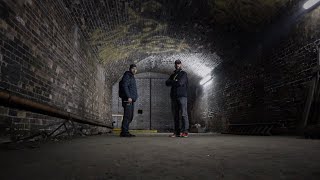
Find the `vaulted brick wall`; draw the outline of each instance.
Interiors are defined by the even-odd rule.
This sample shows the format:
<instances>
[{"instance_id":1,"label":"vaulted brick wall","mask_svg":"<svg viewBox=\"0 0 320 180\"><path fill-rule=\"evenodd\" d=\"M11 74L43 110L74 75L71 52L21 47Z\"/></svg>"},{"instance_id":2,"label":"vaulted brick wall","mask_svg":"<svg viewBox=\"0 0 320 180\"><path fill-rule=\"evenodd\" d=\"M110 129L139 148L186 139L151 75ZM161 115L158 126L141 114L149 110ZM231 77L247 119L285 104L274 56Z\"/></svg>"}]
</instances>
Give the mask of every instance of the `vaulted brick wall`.
<instances>
[{"instance_id":1,"label":"vaulted brick wall","mask_svg":"<svg viewBox=\"0 0 320 180\"><path fill-rule=\"evenodd\" d=\"M91 51L78 27L72 20L69 13L64 7L62 1L5 1L1 4L4 6L0 21L0 47L1 51L0 58L0 89L5 90L15 95L56 108L63 111L75 114L89 121L96 121L111 124L110 109L111 90L105 78L106 72L98 63L97 58ZM38 129L42 127L50 128L49 124L55 124L62 120L19 110L1 107L0 116L0 123L2 127L8 130L13 128L17 130L27 130Z\"/></svg>"},{"instance_id":2,"label":"vaulted brick wall","mask_svg":"<svg viewBox=\"0 0 320 180\"><path fill-rule=\"evenodd\" d=\"M290 15L291 10L282 14L281 9L296 7L299 3L290 3L281 7L271 8L268 17L263 15L256 25L248 23L255 18L234 26L225 26L223 19L214 19L216 11L210 11L216 6L214 1L141 1L118 0L102 1L76 1L72 0L40 1L29 0L19 1L3 0L1 4L0 35L0 90L77 115L88 121L93 121L112 125L112 87L132 62L137 64L139 73L150 72L170 75L174 69L173 62L180 58L190 81L189 112L192 125L199 123L209 131L222 132L231 124L273 122L286 129L295 129L300 120L311 75L311 68L315 65L317 53L313 50L319 43L319 8L299 16L292 16L287 19L289 29L276 29L283 36L280 42L274 35L262 34L263 38L253 38L256 31L269 28L270 22L275 21L280 14ZM64 120L20 110L0 106L0 134L7 134L13 131L31 132L30 130L52 129ZM211 73L214 78L204 86L199 85L199 81ZM227 13L222 16L230 20L235 17ZM237 18L229 22L240 23ZM296 22L292 21L293 17L300 19ZM272 43L271 49L265 42ZM91 125L88 129L95 129Z\"/></svg>"},{"instance_id":3,"label":"vaulted brick wall","mask_svg":"<svg viewBox=\"0 0 320 180\"><path fill-rule=\"evenodd\" d=\"M247 123L267 123L276 122L281 127L294 132L301 120L311 78L311 69L316 65L317 55L316 48L320 43L320 7L304 15L296 24L292 25L290 31L286 32L287 36L282 37L280 43L276 42L271 50L260 46L254 49L258 52L256 56L249 60L245 59L238 59L239 62L225 63L218 67L214 71L212 84L205 88L199 87L198 91L200 95L197 102L199 107L197 111L199 118L198 122L209 129L215 131L224 131L227 127L228 123L234 124Z\"/></svg>"}]
</instances>

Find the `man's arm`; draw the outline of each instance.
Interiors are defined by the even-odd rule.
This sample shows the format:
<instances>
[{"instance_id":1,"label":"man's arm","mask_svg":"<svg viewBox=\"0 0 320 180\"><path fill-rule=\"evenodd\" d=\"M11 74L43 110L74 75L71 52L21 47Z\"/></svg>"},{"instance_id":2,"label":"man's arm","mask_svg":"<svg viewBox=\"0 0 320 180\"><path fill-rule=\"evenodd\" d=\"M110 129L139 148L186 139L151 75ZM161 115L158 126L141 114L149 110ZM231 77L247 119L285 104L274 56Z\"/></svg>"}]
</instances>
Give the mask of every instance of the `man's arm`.
<instances>
[{"instance_id":1,"label":"man's arm","mask_svg":"<svg viewBox=\"0 0 320 180\"><path fill-rule=\"evenodd\" d=\"M187 74L186 72L182 72L182 74L180 78L179 78L177 82L179 86L182 86L186 84L188 79Z\"/></svg>"},{"instance_id":2,"label":"man's arm","mask_svg":"<svg viewBox=\"0 0 320 180\"><path fill-rule=\"evenodd\" d=\"M130 78L128 74L126 73L125 73L122 80L123 82L123 87L125 95L129 98L131 98L131 95L129 89L129 78Z\"/></svg>"},{"instance_id":3,"label":"man's arm","mask_svg":"<svg viewBox=\"0 0 320 180\"><path fill-rule=\"evenodd\" d=\"M166 86L172 86L174 82L173 77L174 74L170 76L168 80L166 80Z\"/></svg>"}]
</instances>

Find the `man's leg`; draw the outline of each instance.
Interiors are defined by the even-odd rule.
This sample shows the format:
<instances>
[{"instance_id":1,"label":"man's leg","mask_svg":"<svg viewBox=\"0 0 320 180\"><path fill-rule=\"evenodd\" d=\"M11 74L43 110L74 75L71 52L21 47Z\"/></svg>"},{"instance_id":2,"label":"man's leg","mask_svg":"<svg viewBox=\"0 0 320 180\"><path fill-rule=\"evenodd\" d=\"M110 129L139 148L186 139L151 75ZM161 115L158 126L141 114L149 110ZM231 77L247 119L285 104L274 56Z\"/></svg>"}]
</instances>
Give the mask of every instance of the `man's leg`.
<instances>
[{"instance_id":1,"label":"man's leg","mask_svg":"<svg viewBox=\"0 0 320 180\"><path fill-rule=\"evenodd\" d=\"M124 109L124 115L121 128L121 135L124 135L129 133L129 123L132 121L131 116L131 110L132 112L131 104L127 102L122 102L122 105Z\"/></svg>"},{"instance_id":2,"label":"man's leg","mask_svg":"<svg viewBox=\"0 0 320 180\"><path fill-rule=\"evenodd\" d=\"M178 135L179 137L180 133L180 127L179 112L179 105L177 99L172 99L171 102L172 111L174 119L174 131L175 135Z\"/></svg>"},{"instance_id":3,"label":"man's leg","mask_svg":"<svg viewBox=\"0 0 320 180\"><path fill-rule=\"evenodd\" d=\"M178 99L179 101L180 106L179 107L181 108L182 122L182 126L181 131L184 133L188 133L189 127L189 122L187 108L187 97L182 97Z\"/></svg>"},{"instance_id":4,"label":"man's leg","mask_svg":"<svg viewBox=\"0 0 320 180\"><path fill-rule=\"evenodd\" d=\"M134 113L134 103L132 103L134 102L130 103L130 107L131 105L129 112L130 110L129 117L128 129L129 131L129 126L133 119ZM133 137L136 136L128 132L129 135Z\"/></svg>"},{"instance_id":5,"label":"man's leg","mask_svg":"<svg viewBox=\"0 0 320 180\"><path fill-rule=\"evenodd\" d=\"M130 114L129 123L130 124L132 122L134 114L134 103L132 103L134 102L130 103L131 105L129 116Z\"/></svg>"}]
</instances>

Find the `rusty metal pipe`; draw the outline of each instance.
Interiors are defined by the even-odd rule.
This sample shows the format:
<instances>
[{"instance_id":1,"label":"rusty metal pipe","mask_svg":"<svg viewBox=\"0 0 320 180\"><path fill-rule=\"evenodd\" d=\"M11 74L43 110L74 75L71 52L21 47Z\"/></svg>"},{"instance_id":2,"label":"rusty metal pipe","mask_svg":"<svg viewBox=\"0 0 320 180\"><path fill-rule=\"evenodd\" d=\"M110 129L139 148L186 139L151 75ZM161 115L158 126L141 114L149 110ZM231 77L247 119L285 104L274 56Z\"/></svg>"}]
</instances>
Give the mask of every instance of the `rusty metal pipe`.
<instances>
[{"instance_id":1,"label":"rusty metal pipe","mask_svg":"<svg viewBox=\"0 0 320 180\"><path fill-rule=\"evenodd\" d=\"M37 113L50 116L59 118L69 120L80 123L104 127L112 129L114 128L100 122L95 121L91 120L87 120L82 118L81 117L71 113L62 111L50 106L36 102L29 100L25 98L14 95L7 91L0 91L0 105L2 105L8 107L17 108Z\"/></svg>"}]
</instances>

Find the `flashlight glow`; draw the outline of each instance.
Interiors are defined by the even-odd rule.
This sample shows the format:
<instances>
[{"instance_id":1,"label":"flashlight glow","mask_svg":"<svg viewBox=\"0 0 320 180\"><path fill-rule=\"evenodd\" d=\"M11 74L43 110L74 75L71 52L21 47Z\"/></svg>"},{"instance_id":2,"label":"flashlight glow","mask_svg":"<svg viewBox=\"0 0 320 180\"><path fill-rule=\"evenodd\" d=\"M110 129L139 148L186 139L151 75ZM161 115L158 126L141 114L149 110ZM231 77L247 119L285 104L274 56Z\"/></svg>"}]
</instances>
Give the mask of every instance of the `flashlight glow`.
<instances>
[{"instance_id":1,"label":"flashlight glow","mask_svg":"<svg viewBox=\"0 0 320 180\"><path fill-rule=\"evenodd\" d=\"M211 77L213 76L209 75L205 77L200 81L200 85L204 85L205 84L213 78Z\"/></svg>"},{"instance_id":2,"label":"flashlight glow","mask_svg":"<svg viewBox=\"0 0 320 180\"><path fill-rule=\"evenodd\" d=\"M320 0L308 0L303 6L304 9L308 9L318 3Z\"/></svg>"}]
</instances>

